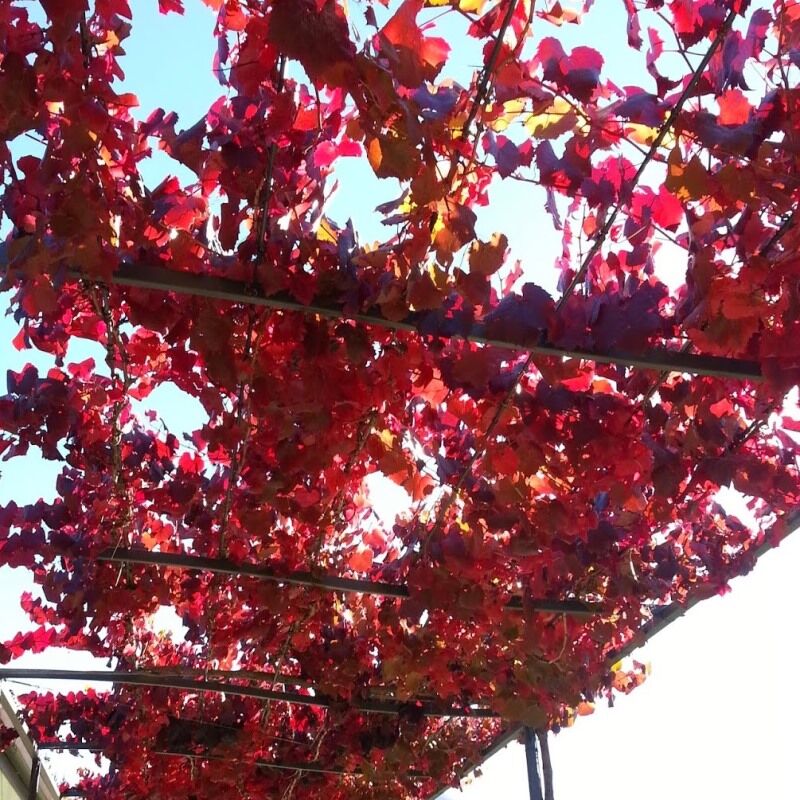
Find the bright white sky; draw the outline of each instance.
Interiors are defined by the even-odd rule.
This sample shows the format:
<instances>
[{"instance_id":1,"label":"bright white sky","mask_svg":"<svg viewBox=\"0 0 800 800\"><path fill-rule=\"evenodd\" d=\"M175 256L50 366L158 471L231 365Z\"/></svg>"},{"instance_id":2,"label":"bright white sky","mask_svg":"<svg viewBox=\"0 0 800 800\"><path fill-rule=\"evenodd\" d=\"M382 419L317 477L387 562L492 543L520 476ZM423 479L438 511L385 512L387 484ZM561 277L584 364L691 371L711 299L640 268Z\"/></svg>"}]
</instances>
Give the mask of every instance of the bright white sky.
<instances>
[{"instance_id":1,"label":"bright white sky","mask_svg":"<svg viewBox=\"0 0 800 800\"><path fill-rule=\"evenodd\" d=\"M655 638L635 657L652 665L653 673L645 684L610 710L602 708L551 740L557 800L696 800L723 797L727 800L796 800L800 792L793 779L798 705L795 676L800 654L794 592L800 559L800 533L764 557L753 574L735 582L733 594L705 602ZM199 0L187 0L187 18L156 16L157 0L134 0L135 35L127 44L128 90L139 94L145 116L154 107L178 108L183 126L193 124L220 92L209 69L214 46L210 36L212 17ZM499 213L494 221L507 232L513 249L528 262L528 274L549 288L553 276L551 255L532 264L531 253L555 255L561 246L538 201L532 204L528 186L506 182L502 191L492 197L492 208L515 209L515 214ZM513 744L486 764L483 777L465 786L463 796L451 789L444 797L471 800L524 797L527 787L523 747ZM362 163L352 162L346 169L341 188L329 213L341 223L349 213L368 226L373 206L393 195L392 187L377 184ZM27 458L1 466L0 503L13 498L22 503L53 494L54 465ZM626 72L623 6L621 0L597 0L595 14L597 45L609 57L609 72L623 85L634 78ZM27 583L23 572L1 569L0 590L4 610L0 620L0 640L28 627L16 599ZM169 425L191 430L193 408L164 386L151 399ZM28 360L43 363L31 353L10 352L11 324L0 321L0 368L18 369ZM49 653L20 660L19 665L86 666L85 656ZM53 756L52 771L57 781L72 772L73 756ZM587 29L558 30L545 28L541 35L567 35L587 41ZM392 505L396 498L375 496L376 507ZM68 360L86 358L82 348Z\"/></svg>"}]
</instances>

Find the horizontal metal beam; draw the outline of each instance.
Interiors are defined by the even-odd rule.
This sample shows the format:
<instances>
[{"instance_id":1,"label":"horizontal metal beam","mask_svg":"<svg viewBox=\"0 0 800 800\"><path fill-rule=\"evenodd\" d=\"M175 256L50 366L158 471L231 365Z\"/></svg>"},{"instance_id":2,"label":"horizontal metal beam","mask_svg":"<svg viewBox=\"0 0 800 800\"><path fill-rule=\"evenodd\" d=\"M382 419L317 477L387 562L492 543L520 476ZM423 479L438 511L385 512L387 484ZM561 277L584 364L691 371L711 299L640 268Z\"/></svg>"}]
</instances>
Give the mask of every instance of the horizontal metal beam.
<instances>
[{"instance_id":1,"label":"horizontal metal beam","mask_svg":"<svg viewBox=\"0 0 800 800\"><path fill-rule=\"evenodd\" d=\"M160 266L123 263L112 276L113 285L199 296L231 302L320 316L331 319L345 319L398 331L417 332L437 329L435 312L413 312L400 321L386 319L377 308L364 312L353 312L338 304L316 301L305 305L287 293L265 294L258 288L242 282L210 275L175 271ZM547 356L586 360L635 368L755 381L762 380L761 365L755 361L689 353L661 348L638 354L615 350L598 352L577 348L566 348L546 343L522 343L489 335L485 323L475 323L468 332L457 337L479 344ZM86 277L79 272L75 276Z\"/></svg>"},{"instance_id":2,"label":"horizontal metal beam","mask_svg":"<svg viewBox=\"0 0 800 800\"><path fill-rule=\"evenodd\" d=\"M260 760L232 759L227 756L211 754L201 754L173 751L160 751L153 751L153 755L172 757L184 757L199 760L221 760L247 764L261 768L298 772L303 772L343 776L355 776L362 777L365 773L362 769L348 770L326 766L317 762L298 762L292 763ZM416 770L404 770L401 776L413 779L424 779L429 776ZM388 782L397 778L387 778Z\"/></svg>"},{"instance_id":3,"label":"horizontal metal beam","mask_svg":"<svg viewBox=\"0 0 800 800\"><path fill-rule=\"evenodd\" d=\"M235 763L251 764L256 767L286 771L336 775L363 776L364 772L360 769L348 770L324 765L318 762L296 762L290 763L279 761L266 761L262 759L250 760L209 753L205 754L166 750L154 750L149 754L166 757L187 758L201 760L223 760ZM39 745L40 750L89 750L100 753L103 749L100 745L83 745L75 747L65 742L56 742ZM405 770L402 775L414 779L421 779L429 777L420 771L412 770ZM62 797L69 796L80 796L63 794Z\"/></svg>"},{"instance_id":4,"label":"horizontal metal beam","mask_svg":"<svg viewBox=\"0 0 800 800\"><path fill-rule=\"evenodd\" d=\"M262 671L242 669L238 670L227 670L199 667L189 667L177 665L158 667L143 667L139 671L157 675L166 673L191 678L207 678L241 680L259 683L279 684L285 686L291 686L309 689L315 686L313 681L297 676L281 672Z\"/></svg>"},{"instance_id":5,"label":"horizontal metal beam","mask_svg":"<svg viewBox=\"0 0 800 800\"><path fill-rule=\"evenodd\" d=\"M318 762L295 762L291 763L258 759L254 761L209 753L201 754L193 752L154 750L149 754L158 756L173 757L182 757L201 760L224 760L236 763L248 763L258 767L278 770L338 775L361 776L365 773L361 769L349 770L323 765ZM62 741L58 742L45 742L38 745L39 751L51 751L72 752L79 751L102 752L106 749L102 745L89 743L73 743ZM427 778L427 774L414 770L407 770L402 774L413 779ZM65 794L61 796L79 796Z\"/></svg>"},{"instance_id":6,"label":"horizontal metal beam","mask_svg":"<svg viewBox=\"0 0 800 800\"><path fill-rule=\"evenodd\" d=\"M340 592L368 594L398 598L406 598L410 596L407 588L402 585L344 578L333 576L320 576L307 572L278 573L268 568L250 564L235 563L226 559L217 559L178 553L168 553L137 549L116 548L100 554L97 559L105 561L155 566L184 570L204 571L240 577L247 577L290 585L296 585Z\"/></svg>"},{"instance_id":7,"label":"horizontal metal beam","mask_svg":"<svg viewBox=\"0 0 800 800\"><path fill-rule=\"evenodd\" d=\"M104 747L98 743L84 742L52 741L47 742L39 742L36 748L40 751L75 752L80 751L99 752L103 751Z\"/></svg>"},{"instance_id":8,"label":"horizontal metal beam","mask_svg":"<svg viewBox=\"0 0 800 800\"><path fill-rule=\"evenodd\" d=\"M129 563L169 568L201 571L253 578L285 584L302 586L337 592L366 594L403 599L412 596L406 585L311 574L306 572L277 573L267 568L254 565L235 563L225 559L215 559L179 553L166 553L137 549L116 548L105 552L98 556L99 560L120 563ZM574 599L560 600L536 599L526 603L519 597L514 597L505 605L508 611L520 611L527 609L544 613L557 613L583 617L601 615L603 611L601 606Z\"/></svg>"},{"instance_id":9,"label":"horizontal metal beam","mask_svg":"<svg viewBox=\"0 0 800 800\"><path fill-rule=\"evenodd\" d=\"M458 707L428 702L407 703L394 700L358 699L351 701L338 700L319 695L306 695L295 692L284 692L252 686L243 686L222 681L192 680L180 675L133 671L94 671L18 668L0 668L0 679L35 680L56 680L115 683L125 685L168 688L191 692L206 692L248 697L264 700L324 708L330 708L344 706L360 712L392 715L400 713L411 705L416 706L425 717L498 718L496 712L487 708Z\"/></svg>"}]
</instances>

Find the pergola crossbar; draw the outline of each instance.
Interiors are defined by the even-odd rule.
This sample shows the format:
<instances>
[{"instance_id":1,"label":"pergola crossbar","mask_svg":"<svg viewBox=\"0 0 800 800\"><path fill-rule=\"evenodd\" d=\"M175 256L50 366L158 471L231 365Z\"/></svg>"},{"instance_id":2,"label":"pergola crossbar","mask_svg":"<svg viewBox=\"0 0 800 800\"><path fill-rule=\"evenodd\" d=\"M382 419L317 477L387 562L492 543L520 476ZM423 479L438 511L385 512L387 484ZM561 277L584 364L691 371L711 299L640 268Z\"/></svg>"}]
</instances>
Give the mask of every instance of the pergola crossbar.
<instances>
[{"instance_id":1,"label":"pergola crossbar","mask_svg":"<svg viewBox=\"0 0 800 800\"><path fill-rule=\"evenodd\" d=\"M438 329L433 312L412 312L402 320L391 320L382 315L379 309L353 311L340 304L318 300L305 304L284 292L267 295L257 287L243 282L213 275L177 271L154 265L122 263L112 275L111 282L120 286L204 297L242 304L319 316L331 319L351 320L392 330L418 333ZM603 352L563 347L550 343L517 341L492 335L484 323L475 322L469 330L456 336L435 333L442 338L460 338L474 343L545 356L579 359L633 368L677 372L705 376L757 381L762 379L761 367L757 361L710 355L702 355L665 348L655 348L642 353L633 353L615 349ZM78 272L75 277L87 277Z\"/></svg>"},{"instance_id":2,"label":"pergola crossbar","mask_svg":"<svg viewBox=\"0 0 800 800\"><path fill-rule=\"evenodd\" d=\"M98 555L99 560L112 562L156 566L173 569L202 571L246 577L275 582L281 584L296 585L338 592L364 594L403 599L409 598L412 594L406 585L314 574L306 572L292 572L281 574L260 566L235 563L225 559L217 559L178 553L165 553L139 549L117 548ZM545 613L554 613L578 616L592 616L602 614L602 606L575 599L556 600L534 599L529 602L516 595L505 605L508 611L520 611L524 609Z\"/></svg>"},{"instance_id":3,"label":"pergola crossbar","mask_svg":"<svg viewBox=\"0 0 800 800\"><path fill-rule=\"evenodd\" d=\"M364 770L358 768L350 770L325 765L318 762L297 762L291 763L279 761L269 761L262 759L256 759L251 761L239 758L232 759L222 754L185 752L169 750L152 750L151 755L166 757L187 758L201 760L226 760L236 763L249 763L254 767L287 771L362 777L365 775ZM37 745L38 751L81 751L102 752L104 748L100 744L60 742L45 742ZM430 776L416 770L406 770L403 775L411 779L423 779ZM61 797L80 796L76 794L70 794L70 790Z\"/></svg>"},{"instance_id":4,"label":"pergola crossbar","mask_svg":"<svg viewBox=\"0 0 800 800\"><path fill-rule=\"evenodd\" d=\"M19 668L0 668L0 679L47 681L52 680L76 681L85 683L102 682L124 685L173 689L189 692L201 692L248 697L263 700L330 709L341 707L364 713L394 715L402 713L404 709L412 707L419 713L429 717L494 718L499 716L492 710L484 707L454 706L431 702L370 699L337 700L321 695L276 690L212 680L195 680L179 675L166 673L156 674L144 671L74 670Z\"/></svg>"}]
</instances>

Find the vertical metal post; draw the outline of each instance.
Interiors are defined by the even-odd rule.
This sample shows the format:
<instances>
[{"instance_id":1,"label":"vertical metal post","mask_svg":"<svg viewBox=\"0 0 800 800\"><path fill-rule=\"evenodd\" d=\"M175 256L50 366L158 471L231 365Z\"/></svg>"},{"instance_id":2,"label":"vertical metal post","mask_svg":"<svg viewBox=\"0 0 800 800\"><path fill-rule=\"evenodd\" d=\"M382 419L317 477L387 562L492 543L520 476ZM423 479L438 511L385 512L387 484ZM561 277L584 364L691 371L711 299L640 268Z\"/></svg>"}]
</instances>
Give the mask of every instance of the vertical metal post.
<instances>
[{"instance_id":1,"label":"vertical metal post","mask_svg":"<svg viewBox=\"0 0 800 800\"><path fill-rule=\"evenodd\" d=\"M27 800L37 800L40 766L40 761L38 753L34 753L33 757L29 782L28 787Z\"/></svg>"},{"instance_id":2,"label":"vertical metal post","mask_svg":"<svg viewBox=\"0 0 800 800\"><path fill-rule=\"evenodd\" d=\"M537 740L536 732L532 729L526 726L524 735L529 794L530 800L543 800L542 787L539 772Z\"/></svg>"}]
</instances>

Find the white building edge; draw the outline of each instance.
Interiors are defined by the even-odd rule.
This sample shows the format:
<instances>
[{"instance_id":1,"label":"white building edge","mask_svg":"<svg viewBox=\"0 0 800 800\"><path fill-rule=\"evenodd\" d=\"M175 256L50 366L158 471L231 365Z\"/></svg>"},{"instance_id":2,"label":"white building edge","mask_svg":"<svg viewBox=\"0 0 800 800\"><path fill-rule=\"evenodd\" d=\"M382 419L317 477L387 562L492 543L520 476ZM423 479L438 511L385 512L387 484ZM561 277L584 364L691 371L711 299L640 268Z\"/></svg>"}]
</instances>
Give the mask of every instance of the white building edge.
<instances>
[{"instance_id":1,"label":"white building edge","mask_svg":"<svg viewBox=\"0 0 800 800\"><path fill-rule=\"evenodd\" d=\"M16 710L16 703L11 695L0 685L0 725L17 730L18 736L5 752L0 754L0 800L27 800L32 769L35 756L35 746L27 732L27 728L20 719ZM59 800L59 792L46 770L44 764L40 764L36 800Z\"/></svg>"}]
</instances>

